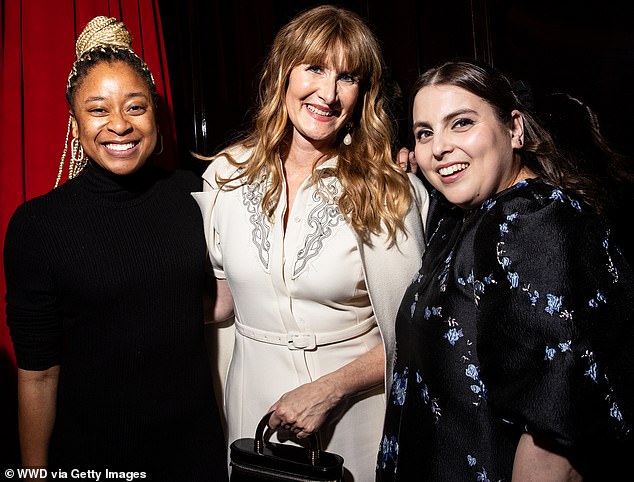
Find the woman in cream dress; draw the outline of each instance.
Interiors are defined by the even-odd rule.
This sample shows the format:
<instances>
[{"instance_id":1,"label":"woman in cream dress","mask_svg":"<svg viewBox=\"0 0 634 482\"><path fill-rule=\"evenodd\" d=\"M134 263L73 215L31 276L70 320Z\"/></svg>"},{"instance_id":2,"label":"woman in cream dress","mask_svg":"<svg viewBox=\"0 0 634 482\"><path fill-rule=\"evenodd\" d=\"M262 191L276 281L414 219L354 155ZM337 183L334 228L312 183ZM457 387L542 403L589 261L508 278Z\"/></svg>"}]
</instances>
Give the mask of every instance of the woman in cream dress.
<instances>
[{"instance_id":1,"label":"woman in cream dress","mask_svg":"<svg viewBox=\"0 0 634 482\"><path fill-rule=\"evenodd\" d=\"M269 425L276 430L274 440L296 443L318 429L323 449L343 455L347 480L368 481L373 479L385 407L385 370L393 364L393 322L403 291L418 269L423 249L423 227L428 203L427 192L416 176L404 173L392 160L393 129L386 106L383 63L377 41L360 17L344 9L324 5L300 14L278 33L261 80L260 102L253 131L242 141L216 155L204 174L205 192L194 193L203 214L208 248L217 281L216 321L235 314L235 341L226 381L225 406L229 443L240 437L252 437L262 416L273 410Z\"/></svg>"}]
</instances>

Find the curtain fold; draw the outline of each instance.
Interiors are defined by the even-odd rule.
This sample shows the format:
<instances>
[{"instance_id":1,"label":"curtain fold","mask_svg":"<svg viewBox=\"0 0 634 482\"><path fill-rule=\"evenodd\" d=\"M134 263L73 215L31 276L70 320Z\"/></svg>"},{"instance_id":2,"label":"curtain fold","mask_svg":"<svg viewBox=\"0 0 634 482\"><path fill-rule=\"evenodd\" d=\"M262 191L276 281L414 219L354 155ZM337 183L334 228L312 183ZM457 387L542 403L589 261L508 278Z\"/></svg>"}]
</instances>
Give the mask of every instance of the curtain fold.
<instances>
[{"instance_id":1,"label":"curtain fold","mask_svg":"<svg viewBox=\"0 0 634 482\"><path fill-rule=\"evenodd\" d=\"M75 57L75 39L87 23L96 15L116 17L125 23L132 36L132 48L148 65L154 75L161 102L159 110L159 124L165 150L155 161L166 168L178 167L175 130L167 64L158 0L2 0L0 19L2 23L2 36L0 40L0 106L0 247L3 251L5 230L10 217L18 205L53 188L64 143L69 115L65 95L67 77ZM5 280L1 275L0 355L14 364L15 359L6 323ZM65 171L61 182L67 180Z\"/></svg>"}]
</instances>

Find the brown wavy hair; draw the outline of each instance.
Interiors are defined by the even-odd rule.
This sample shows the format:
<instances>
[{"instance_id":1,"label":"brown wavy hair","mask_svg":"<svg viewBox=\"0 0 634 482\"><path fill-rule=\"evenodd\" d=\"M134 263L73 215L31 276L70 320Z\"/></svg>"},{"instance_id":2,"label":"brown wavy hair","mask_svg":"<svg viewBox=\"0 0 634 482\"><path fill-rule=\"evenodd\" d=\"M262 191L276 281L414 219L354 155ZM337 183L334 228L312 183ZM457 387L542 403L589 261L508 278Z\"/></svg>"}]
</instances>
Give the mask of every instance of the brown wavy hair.
<instances>
[{"instance_id":1,"label":"brown wavy hair","mask_svg":"<svg viewBox=\"0 0 634 482\"><path fill-rule=\"evenodd\" d=\"M263 68L252 129L238 143L252 151L245 163L238 164L225 149L213 157L195 156L202 159L212 160L223 155L233 164L242 167L238 176L252 183L264 173L269 176L270 182L262 201L262 210L271 218L279 202L283 187L283 174L279 159L292 128L285 103L285 97L291 70L301 64L333 64L359 78L359 98L351 119L353 143L347 146L342 142L346 129L339 131L335 152L339 157L335 174L343 185L343 192L337 201L340 212L362 240L367 242L370 235L386 231L389 240L394 242L397 230L405 231L403 220L413 199L407 175L394 163L393 152L395 129L390 110L394 98L390 93L387 71L378 41L366 23L356 14L348 10L328 5L324 5L302 12L278 32ZM313 169L313 182L317 183L333 171ZM229 179L217 179L220 185L225 186Z\"/></svg>"}]
</instances>

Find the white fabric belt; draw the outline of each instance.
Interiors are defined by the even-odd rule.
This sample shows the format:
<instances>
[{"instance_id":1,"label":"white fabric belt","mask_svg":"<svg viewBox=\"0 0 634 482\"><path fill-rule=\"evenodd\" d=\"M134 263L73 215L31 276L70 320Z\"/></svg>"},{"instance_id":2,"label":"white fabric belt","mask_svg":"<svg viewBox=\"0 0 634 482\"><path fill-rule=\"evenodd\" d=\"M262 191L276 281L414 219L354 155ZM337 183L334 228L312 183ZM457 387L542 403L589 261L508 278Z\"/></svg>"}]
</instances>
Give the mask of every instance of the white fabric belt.
<instances>
[{"instance_id":1,"label":"white fabric belt","mask_svg":"<svg viewBox=\"0 0 634 482\"><path fill-rule=\"evenodd\" d=\"M364 322L342 330L318 333L291 331L287 333L280 333L270 332L246 326L236 320L235 325L237 332L251 339L262 342L277 345L286 346L291 350L309 350L314 349L318 346L339 342L354 338L363 334L369 331L376 325L376 320L372 317Z\"/></svg>"}]
</instances>

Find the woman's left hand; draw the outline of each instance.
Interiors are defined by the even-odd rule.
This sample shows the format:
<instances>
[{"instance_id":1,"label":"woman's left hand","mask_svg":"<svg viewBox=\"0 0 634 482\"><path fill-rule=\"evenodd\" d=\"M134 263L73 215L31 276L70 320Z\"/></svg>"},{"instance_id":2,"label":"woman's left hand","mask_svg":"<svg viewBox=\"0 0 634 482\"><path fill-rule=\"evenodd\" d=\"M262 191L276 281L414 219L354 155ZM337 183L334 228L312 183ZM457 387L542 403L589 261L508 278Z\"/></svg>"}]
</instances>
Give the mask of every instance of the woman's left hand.
<instances>
[{"instance_id":1,"label":"woman's left hand","mask_svg":"<svg viewBox=\"0 0 634 482\"><path fill-rule=\"evenodd\" d=\"M269 426L273 429L282 428L293 432L299 439L307 437L318 429L324 422L330 412L341 401L342 397L338 395L334 384L322 378L313 382L302 385L297 388L282 395L279 400L270 407L269 412L273 411L269 421Z\"/></svg>"},{"instance_id":2,"label":"woman's left hand","mask_svg":"<svg viewBox=\"0 0 634 482\"><path fill-rule=\"evenodd\" d=\"M383 344L381 343L344 366L309 383L304 384L284 394L269 408L268 412L274 411L269 420L269 426L273 429L281 428L292 431L299 438L304 438L319 429L329 414L343 399L354 395L382 383L383 379L385 358Z\"/></svg>"}]
</instances>

